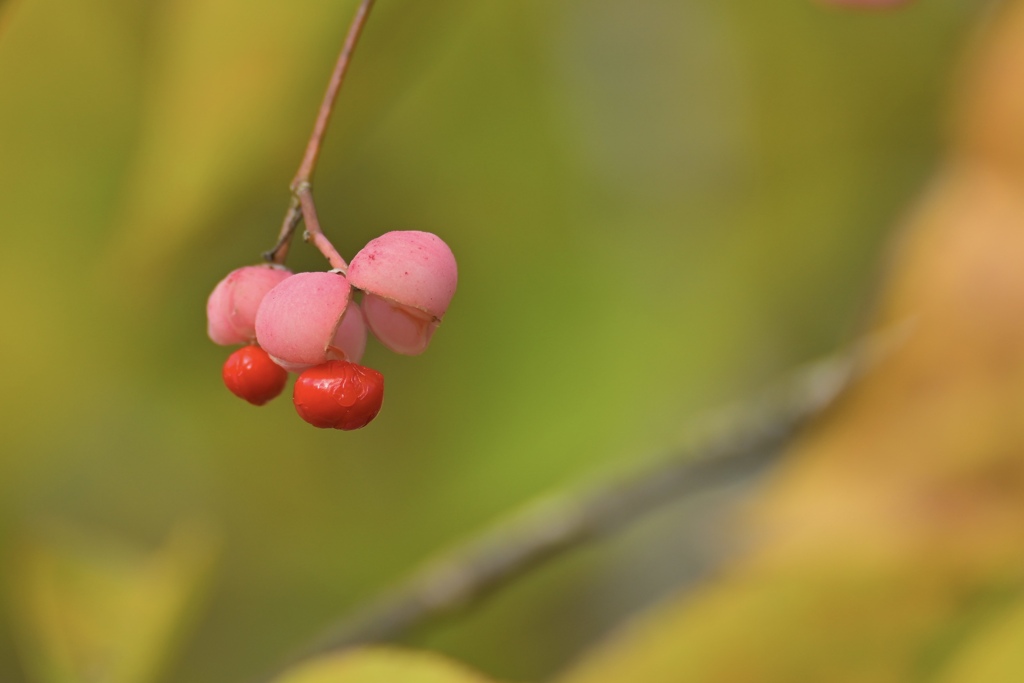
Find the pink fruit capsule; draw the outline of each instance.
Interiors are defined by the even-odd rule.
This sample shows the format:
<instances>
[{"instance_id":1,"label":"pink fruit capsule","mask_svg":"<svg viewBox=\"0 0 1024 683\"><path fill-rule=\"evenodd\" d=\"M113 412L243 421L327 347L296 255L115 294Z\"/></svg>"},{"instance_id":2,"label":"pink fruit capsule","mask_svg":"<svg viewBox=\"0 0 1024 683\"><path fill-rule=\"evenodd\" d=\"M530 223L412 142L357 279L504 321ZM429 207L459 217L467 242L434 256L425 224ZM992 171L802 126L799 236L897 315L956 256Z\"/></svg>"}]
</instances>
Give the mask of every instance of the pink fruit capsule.
<instances>
[{"instance_id":1,"label":"pink fruit capsule","mask_svg":"<svg viewBox=\"0 0 1024 683\"><path fill-rule=\"evenodd\" d=\"M367 328L359 304L350 300L342 319L328 348L327 357L332 360L346 360L353 363L359 363L365 351L367 336Z\"/></svg>"},{"instance_id":2,"label":"pink fruit capsule","mask_svg":"<svg viewBox=\"0 0 1024 683\"><path fill-rule=\"evenodd\" d=\"M207 302L208 335L216 343L221 345L244 344L252 343L255 339L255 319L258 308L265 294L292 274L282 266L264 264L235 269L216 285Z\"/></svg>"},{"instance_id":3,"label":"pink fruit capsule","mask_svg":"<svg viewBox=\"0 0 1024 683\"><path fill-rule=\"evenodd\" d=\"M361 358L365 345L366 332L359 310L350 301L350 287L344 275L333 272L310 272L296 274L281 282L264 297L256 315L255 328L258 342L280 366L295 372L336 359L357 362Z\"/></svg>"},{"instance_id":4,"label":"pink fruit capsule","mask_svg":"<svg viewBox=\"0 0 1024 683\"><path fill-rule=\"evenodd\" d=\"M375 295L367 294L363 301L363 313L369 327L381 342L392 351L405 355L418 355L425 351L440 322L414 308L410 308Z\"/></svg>"},{"instance_id":5,"label":"pink fruit capsule","mask_svg":"<svg viewBox=\"0 0 1024 683\"><path fill-rule=\"evenodd\" d=\"M432 233L417 231L392 231L372 240L353 258L347 274L350 284L366 293L363 303L363 313L369 327L385 346L401 354L416 355L424 351L448 307L457 286L457 265L453 254L445 242Z\"/></svg>"}]
</instances>

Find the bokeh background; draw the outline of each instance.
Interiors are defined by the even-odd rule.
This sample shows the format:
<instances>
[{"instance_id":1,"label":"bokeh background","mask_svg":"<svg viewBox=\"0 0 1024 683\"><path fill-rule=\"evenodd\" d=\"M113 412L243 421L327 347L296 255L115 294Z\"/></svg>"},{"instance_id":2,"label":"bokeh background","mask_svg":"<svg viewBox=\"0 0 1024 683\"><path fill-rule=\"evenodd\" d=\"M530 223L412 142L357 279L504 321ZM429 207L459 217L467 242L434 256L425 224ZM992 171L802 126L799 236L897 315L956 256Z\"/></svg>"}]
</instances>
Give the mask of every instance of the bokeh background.
<instances>
[{"instance_id":1,"label":"bokeh background","mask_svg":"<svg viewBox=\"0 0 1024 683\"><path fill-rule=\"evenodd\" d=\"M9 0L0 3L0 215L4 223L0 341L0 541L4 550L0 674L2 681L250 681L270 672L329 623L405 574L424 559L524 501L604 468L621 466L678 443L687 417L741 395L856 336L870 311L893 229L940 159L954 74L987 4L971 0L925 0L897 12L851 13L808 1L725 0L378 1L341 96L314 185L324 229L345 256L388 229L423 229L442 235L459 258L460 289L428 353L405 359L372 344L364 361L387 376L385 408L372 426L354 433L314 430L296 416L286 396L258 410L230 396L218 376L227 351L205 338L205 298L220 277L271 247L288 200L287 191L355 2L346 0ZM693 547L716 548L723 540L708 530L719 512L684 507L531 576L471 614L407 642L447 653L501 679L538 680L558 670L617 621L709 565ZM298 270L325 268L319 253L296 242L289 263Z\"/></svg>"}]
</instances>

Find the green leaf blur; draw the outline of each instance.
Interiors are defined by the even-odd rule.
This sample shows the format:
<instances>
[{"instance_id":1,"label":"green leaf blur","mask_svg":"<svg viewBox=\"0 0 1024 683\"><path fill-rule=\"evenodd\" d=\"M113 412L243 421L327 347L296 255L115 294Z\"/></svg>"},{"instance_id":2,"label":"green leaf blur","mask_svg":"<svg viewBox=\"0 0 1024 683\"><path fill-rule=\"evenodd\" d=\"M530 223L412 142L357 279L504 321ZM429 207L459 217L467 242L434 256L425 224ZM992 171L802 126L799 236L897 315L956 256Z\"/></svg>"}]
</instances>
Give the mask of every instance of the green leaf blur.
<instances>
[{"instance_id":1,"label":"green leaf blur","mask_svg":"<svg viewBox=\"0 0 1024 683\"><path fill-rule=\"evenodd\" d=\"M389 683L397 680L406 683L487 683L484 678L437 655L407 651L391 650L380 648L368 648L345 654L317 658L296 666L275 679L273 683Z\"/></svg>"}]
</instances>

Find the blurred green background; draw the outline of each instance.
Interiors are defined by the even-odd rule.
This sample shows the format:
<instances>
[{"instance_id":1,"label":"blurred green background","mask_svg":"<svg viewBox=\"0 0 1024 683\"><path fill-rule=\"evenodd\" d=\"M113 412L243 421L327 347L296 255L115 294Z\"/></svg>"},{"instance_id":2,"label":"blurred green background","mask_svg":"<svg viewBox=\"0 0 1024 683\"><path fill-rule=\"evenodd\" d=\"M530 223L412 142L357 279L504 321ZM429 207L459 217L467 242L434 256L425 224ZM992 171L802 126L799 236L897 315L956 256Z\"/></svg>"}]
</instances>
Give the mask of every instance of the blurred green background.
<instances>
[{"instance_id":1,"label":"blurred green background","mask_svg":"<svg viewBox=\"0 0 1024 683\"><path fill-rule=\"evenodd\" d=\"M228 352L205 338L205 298L220 277L271 247L288 200L287 191L355 2L351 0L10 0L0 4L0 214L4 222L0 495L0 538L5 554L0 681L62 681L46 633L92 633L74 617L123 603L144 661L102 680L141 681L153 669L159 681L244 682L270 672L332 620L412 569L419 561L532 496L676 443L685 417L728 400L849 339L863 320L891 228L938 158L951 72L982 4L965 0L931 0L894 14L846 13L803 0L562 0L378 2L343 90L314 185L324 229L345 256L388 229L423 229L442 235L459 258L460 286L444 324L425 356L405 359L372 344L364 361L388 377L384 411L368 429L353 433L314 430L297 418L286 396L258 410L232 397L220 383L220 366ZM410 643L442 649L498 677L524 681L548 675L647 595L630 585L671 580L672 570L633 561L651 535L642 531L541 572L471 615ZM297 242L289 263L295 269L323 269L320 254ZM63 608L54 586L68 586L74 603Z\"/></svg>"}]
</instances>

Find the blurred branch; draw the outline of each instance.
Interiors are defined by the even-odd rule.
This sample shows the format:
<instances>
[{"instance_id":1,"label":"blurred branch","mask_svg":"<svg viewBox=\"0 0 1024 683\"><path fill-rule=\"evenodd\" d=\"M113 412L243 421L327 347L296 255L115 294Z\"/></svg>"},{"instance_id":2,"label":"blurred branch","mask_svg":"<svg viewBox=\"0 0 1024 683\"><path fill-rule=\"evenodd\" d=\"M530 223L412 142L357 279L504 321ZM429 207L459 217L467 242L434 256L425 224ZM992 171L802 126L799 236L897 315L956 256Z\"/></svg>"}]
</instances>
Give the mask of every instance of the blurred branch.
<instances>
[{"instance_id":1,"label":"blurred branch","mask_svg":"<svg viewBox=\"0 0 1024 683\"><path fill-rule=\"evenodd\" d=\"M300 221L304 221L306 226L305 238L320 250L334 269L346 270L347 264L322 232L316 213L312 192L312 180L328 124L354 51L375 0L362 0L351 23L321 103L303 158L290 186L293 197L284 219L278 239L274 247L264 254L264 258L278 264L284 264L291 238Z\"/></svg>"},{"instance_id":2,"label":"blurred branch","mask_svg":"<svg viewBox=\"0 0 1024 683\"><path fill-rule=\"evenodd\" d=\"M656 508L687 493L748 477L774 462L798 431L833 405L853 381L905 336L907 326L873 337L844 352L809 365L753 399L698 421L688 444L631 473L607 478L587 486L543 498L426 566L366 608L336 626L303 654L311 656L363 644L392 640L410 630L474 604L526 572L563 553L607 535Z\"/></svg>"}]
</instances>

